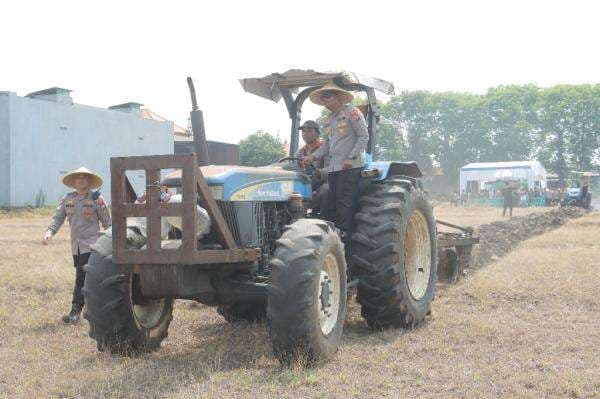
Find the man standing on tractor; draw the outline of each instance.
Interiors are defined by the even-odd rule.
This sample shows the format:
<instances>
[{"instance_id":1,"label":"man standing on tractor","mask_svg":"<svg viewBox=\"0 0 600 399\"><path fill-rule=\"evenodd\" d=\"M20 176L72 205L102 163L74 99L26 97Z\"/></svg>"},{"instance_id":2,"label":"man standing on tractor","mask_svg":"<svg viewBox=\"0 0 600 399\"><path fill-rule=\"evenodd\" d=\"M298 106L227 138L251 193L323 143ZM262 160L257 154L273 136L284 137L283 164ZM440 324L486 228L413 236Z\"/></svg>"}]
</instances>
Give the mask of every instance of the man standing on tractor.
<instances>
[{"instance_id":1,"label":"man standing on tractor","mask_svg":"<svg viewBox=\"0 0 600 399\"><path fill-rule=\"evenodd\" d=\"M319 160L329 156L328 176L329 190L329 206L327 218L335 223L345 235L345 244L349 247L353 226L354 216L357 208L359 192L359 181L364 163L364 152L370 139L365 119L359 109L349 104L353 98L353 94L330 82L311 93L309 97L313 103L324 106L330 111L324 123L323 128L325 139L323 144L312 154L304 158L304 164L311 164L315 159Z\"/></svg>"},{"instance_id":2,"label":"man standing on tractor","mask_svg":"<svg viewBox=\"0 0 600 399\"><path fill-rule=\"evenodd\" d=\"M103 185L103 179L98 175L91 172L84 166L62 177L63 184L76 190L63 197L56 210L54 217L45 234L42 241L42 245L48 245L50 240L58 231L67 218L70 228L71 247L76 274L72 300L72 307L70 313L62 318L64 324L75 324L78 320L84 305L84 298L81 291L84 285L85 273L83 266L87 264L91 253L91 245L95 243L99 236L99 223L105 229L111 225L111 218L105 202L99 191L94 192L90 191Z\"/></svg>"},{"instance_id":3,"label":"man standing on tractor","mask_svg":"<svg viewBox=\"0 0 600 399\"><path fill-rule=\"evenodd\" d=\"M509 216L512 217L513 213L513 208L515 201L514 193L513 192L513 188L508 180L506 181L504 186L501 191L503 198L503 212L502 216L505 216L508 208L509 212Z\"/></svg>"}]
</instances>

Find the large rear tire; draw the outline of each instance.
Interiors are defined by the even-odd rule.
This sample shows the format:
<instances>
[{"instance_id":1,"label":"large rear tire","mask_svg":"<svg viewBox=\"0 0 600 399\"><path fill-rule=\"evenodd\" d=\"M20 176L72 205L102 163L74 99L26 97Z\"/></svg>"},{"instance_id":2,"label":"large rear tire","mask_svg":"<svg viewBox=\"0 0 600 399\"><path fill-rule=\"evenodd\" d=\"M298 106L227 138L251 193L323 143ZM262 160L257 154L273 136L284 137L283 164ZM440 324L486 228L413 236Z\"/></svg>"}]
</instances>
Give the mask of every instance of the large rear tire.
<instances>
[{"instance_id":1,"label":"large rear tire","mask_svg":"<svg viewBox=\"0 0 600 399\"><path fill-rule=\"evenodd\" d=\"M334 356L340 344L346 310L346 265L344 255L344 247L338 234L331 225L321 220L313 219L301 219L288 226L281 238L277 241L276 250L271 265L272 269L268 295L267 313L269 330L275 356L285 365L297 360L304 361L310 365L328 360Z\"/></svg>"},{"instance_id":2,"label":"large rear tire","mask_svg":"<svg viewBox=\"0 0 600 399\"><path fill-rule=\"evenodd\" d=\"M356 216L357 227L353 237L353 249L352 264L354 276L358 277L357 300L362 306L361 313L370 327L376 329L391 327L413 328L420 324L430 312L437 279L437 254L435 222L430 204L425 193L409 180L399 179L370 186L361 198L361 210Z\"/></svg>"},{"instance_id":3,"label":"large rear tire","mask_svg":"<svg viewBox=\"0 0 600 399\"><path fill-rule=\"evenodd\" d=\"M89 333L90 337L97 341L97 346L100 351L109 350L113 353L125 355L144 353L156 350L167 335L169 325L172 319L173 299L167 299L149 300L142 297L139 282L139 276L131 272L124 272L122 267L112 263L112 239L110 235L101 237L94 246L88 264L84 268L86 272L86 277L83 292L86 304L84 316L88 321L90 328Z\"/></svg>"}]
</instances>

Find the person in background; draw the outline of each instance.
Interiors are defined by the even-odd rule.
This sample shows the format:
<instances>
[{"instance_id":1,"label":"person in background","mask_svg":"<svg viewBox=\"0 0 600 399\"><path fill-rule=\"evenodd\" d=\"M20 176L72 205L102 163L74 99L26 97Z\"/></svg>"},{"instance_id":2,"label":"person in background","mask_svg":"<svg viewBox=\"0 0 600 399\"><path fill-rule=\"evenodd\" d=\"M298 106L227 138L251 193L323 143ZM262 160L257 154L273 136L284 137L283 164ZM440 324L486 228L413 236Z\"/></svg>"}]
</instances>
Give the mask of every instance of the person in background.
<instances>
[{"instance_id":1,"label":"person in background","mask_svg":"<svg viewBox=\"0 0 600 399\"><path fill-rule=\"evenodd\" d=\"M502 216L506 216L506 211L509 210L509 217L512 217L513 213L514 199L513 187L510 184L510 182L506 181L504 186L501 190L502 195L503 199L503 211Z\"/></svg>"},{"instance_id":2,"label":"person in background","mask_svg":"<svg viewBox=\"0 0 600 399\"><path fill-rule=\"evenodd\" d=\"M47 246L52 238L56 234L67 218L70 228L70 240L74 266L76 271L74 287L72 297L72 305L70 313L62 317L62 321L66 324L76 324L84 306L84 298L82 292L85 280L85 272L83 268L88 262L91 251L91 245L95 243L99 237L100 225L105 229L111 225L111 217L104 199L98 191L94 192L90 191L103 185L102 177L82 167L65 175L62 180L63 184L75 190L64 196L56 209L54 216L43 237L42 244Z\"/></svg>"},{"instance_id":3,"label":"person in background","mask_svg":"<svg viewBox=\"0 0 600 399\"><path fill-rule=\"evenodd\" d=\"M460 196L460 203L461 207L465 207L467 203L467 194L465 190L463 189Z\"/></svg>"},{"instance_id":4,"label":"person in background","mask_svg":"<svg viewBox=\"0 0 600 399\"><path fill-rule=\"evenodd\" d=\"M527 202L527 191L524 189L522 189L520 193L520 199L519 206L521 207L525 207Z\"/></svg>"},{"instance_id":5,"label":"person in background","mask_svg":"<svg viewBox=\"0 0 600 399\"><path fill-rule=\"evenodd\" d=\"M451 205L457 207L459 206L460 197L457 191L452 194L451 201Z\"/></svg>"}]
</instances>

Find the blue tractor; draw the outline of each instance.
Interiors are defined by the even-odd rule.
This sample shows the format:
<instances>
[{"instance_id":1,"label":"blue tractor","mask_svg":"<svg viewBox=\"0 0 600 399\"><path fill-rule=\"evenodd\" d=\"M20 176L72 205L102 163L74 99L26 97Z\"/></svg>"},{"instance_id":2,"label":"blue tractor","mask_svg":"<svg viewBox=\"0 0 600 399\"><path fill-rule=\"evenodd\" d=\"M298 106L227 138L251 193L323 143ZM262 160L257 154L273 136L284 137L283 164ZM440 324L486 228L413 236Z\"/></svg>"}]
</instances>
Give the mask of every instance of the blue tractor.
<instances>
[{"instance_id":1,"label":"blue tractor","mask_svg":"<svg viewBox=\"0 0 600 399\"><path fill-rule=\"evenodd\" d=\"M369 161L362 170L360 204L356 214L351 248L345 248L338 228L310 207L312 195L310 171L304 170L294 155L298 147L298 134L302 105L312 91L331 81L349 91L362 92L367 100L365 115L370 136L367 153L374 153L379 115L375 91L393 95L393 85L382 80L346 72L322 73L311 70L291 70L282 74L241 80L243 90L275 102L283 98L291 120L290 155L275 164L262 167L220 166L209 165L202 115L196 104L194 88L189 79L193 108L191 115L196 150L194 154L111 158L113 227L96 242L88 266L84 292L91 337L96 340L99 349L125 354L145 352L157 349L165 337L171 320L174 299L188 299L216 307L228 322L266 320L275 356L284 364L300 357L311 363L329 360L339 348L346 312L346 301L355 293L367 325L373 329L396 328L411 329L422 323L430 312L437 275L436 227L431 204L420 180L421 172L414 162ZM126 170L141 170L146 172L146 201L139 201L126 176ZM176 169L161 180L161 171Z\"/></svg>"},{"instance_id":2,"label":"blue tractor","mask_svg":"<svg viewBox=\"0 0 600 399\"><path fill-rule=\"evenodd\" d=\"M592 203L592 194L590 191L592 177L599 176L589 172L578 172L574 171L570 173L577 177L573 179L572 184L566 190L563 198L561 202L561 206L571 206L580 207L590 211Z\"/></svg>"}]
</instances>

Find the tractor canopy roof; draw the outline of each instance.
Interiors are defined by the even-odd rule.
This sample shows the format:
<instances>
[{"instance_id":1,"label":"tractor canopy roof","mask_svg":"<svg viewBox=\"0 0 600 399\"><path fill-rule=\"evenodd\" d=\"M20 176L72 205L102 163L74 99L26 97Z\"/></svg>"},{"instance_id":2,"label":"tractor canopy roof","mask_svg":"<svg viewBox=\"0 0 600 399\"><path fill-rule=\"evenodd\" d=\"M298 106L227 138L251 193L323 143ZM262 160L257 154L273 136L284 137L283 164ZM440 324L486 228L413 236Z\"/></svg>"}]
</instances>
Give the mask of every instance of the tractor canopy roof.
<instances>
[{"instance_id":1,"label":"tractor canopy roof","mask_svg":"<svg viewBox=\"0 0 600 399\"><path fill-rule=\"evenodd\" d=\"M312 70L291 69L283 73L275 73L259 78L251 78L241 79L240 82L245 91L270 100L277 102L282 98L282 90L286 90L293 93L297 92L299 88L321 86L328 82L333 81L343 87L351 87L357 85L372 88L388 95L394 95L394 88L393 83L380 79L346 71L324 72L320 72Z\"/></svg>"}]
</instances>

